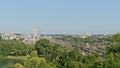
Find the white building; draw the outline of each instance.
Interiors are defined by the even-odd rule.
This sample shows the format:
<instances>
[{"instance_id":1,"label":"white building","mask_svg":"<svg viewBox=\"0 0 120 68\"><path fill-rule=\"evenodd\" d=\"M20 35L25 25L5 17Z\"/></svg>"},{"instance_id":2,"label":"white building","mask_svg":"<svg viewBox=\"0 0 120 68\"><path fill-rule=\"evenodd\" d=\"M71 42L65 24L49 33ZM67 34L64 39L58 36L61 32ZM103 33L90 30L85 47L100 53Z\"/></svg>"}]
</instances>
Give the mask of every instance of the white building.
<instances>
[{"instance_id":1,"label":"white building","mask_svg":"<svg viewBox=\"0 0 120 68\"><path fill-rule=\"evenodd\" d=\"M80 37L81 38L86 38L90 36L93 36L89 33L83 33L85 34L81 34Z\"/></svg>"},{"instance_id":2,"label":"white building","mask_svg":"<svg viewBox=\"0 0 120 68\"><path fill-rule=\"evenodd\" d=\"M32 31L33 37L33 39L36 39L38 36L37 31L34 27Z\"/></svg>"},{"instance_id":3,"label":"white building","mask_svg":"<svg viewBox=\"0 0 120 68\"><path fill-rule=\"evenodd\" d=\"M17 37L15 33L4 33L6 34L2 34L2 39L8 40L12 40L16 38Z\"/></svg>"}]
</instances>

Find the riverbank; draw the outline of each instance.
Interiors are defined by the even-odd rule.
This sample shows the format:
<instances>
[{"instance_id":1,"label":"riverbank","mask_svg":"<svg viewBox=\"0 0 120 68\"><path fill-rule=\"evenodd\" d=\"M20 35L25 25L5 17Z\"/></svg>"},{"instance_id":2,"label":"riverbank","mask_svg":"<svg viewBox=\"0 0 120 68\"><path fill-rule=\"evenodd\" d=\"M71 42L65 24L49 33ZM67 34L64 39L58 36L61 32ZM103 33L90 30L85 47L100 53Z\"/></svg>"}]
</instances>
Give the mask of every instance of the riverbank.
<instances>
[{"instance_id":1,"label":"riverbank","mask_svg":"<svg viewBox=\"0 0 120 68\"><path fill-rule=\"evenodd\" d=\"M10 59L21 60L28 60L26 59L30 58L30 56L0 56L0 58L6 59Z\"/></svg>"}]
</instances>

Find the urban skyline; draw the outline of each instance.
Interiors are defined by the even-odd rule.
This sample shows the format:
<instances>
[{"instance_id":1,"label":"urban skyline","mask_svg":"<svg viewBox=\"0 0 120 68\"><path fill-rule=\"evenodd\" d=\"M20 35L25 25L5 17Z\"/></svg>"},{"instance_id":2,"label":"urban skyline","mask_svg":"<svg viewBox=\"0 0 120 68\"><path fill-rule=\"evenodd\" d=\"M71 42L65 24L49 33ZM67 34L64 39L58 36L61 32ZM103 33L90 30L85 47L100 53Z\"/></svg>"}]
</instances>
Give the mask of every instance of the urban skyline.
<instances>
[{"instance_id":1,"label":"urban skyline","mask_svg":"<svg viewBox=\"0 0 120 68\"><path fill-rule=\"evenodd\" d=\"M0 68L120 68L120 18L120 0L0 0Z\"/></svg>"},{"instance_id":2,"label":"urban skyline","mask_svg":"<svg viewBox=\"0 0 120 68\"><path fill-rule=\"evenodd\" d=\"M46 34L48 34L48 35L50 34L50 35L82 35L82 34L93 34L93 35L95 34L95 35L112 35L117 33L120 33L120 32L114 32L114 33L92 33L92 32L79 32L79 33L41 33L40 31L38 31L38 29L35 28L34 26L31 30L29 30L30 32L20 32L20 31L18 31L16 32L11 30L11 31L8 31L8 32L0 32L0 34L6 34L6 33L14 33L14 34L34 34L36 36L37 34L40 35L40 34L43 34L44 35L44 34L46 35ZM32 30L32 31L31 31Z\"/></svg>"}]
</instances>

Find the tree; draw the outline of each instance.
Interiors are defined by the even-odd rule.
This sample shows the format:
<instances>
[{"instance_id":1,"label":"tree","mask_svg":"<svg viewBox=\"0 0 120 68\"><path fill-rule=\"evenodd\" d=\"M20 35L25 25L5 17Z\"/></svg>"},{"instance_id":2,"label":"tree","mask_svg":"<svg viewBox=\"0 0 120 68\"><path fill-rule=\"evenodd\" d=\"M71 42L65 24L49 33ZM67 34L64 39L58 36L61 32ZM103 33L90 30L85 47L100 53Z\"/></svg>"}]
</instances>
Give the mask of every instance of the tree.
<instances>
[{"instance_id":1,"label":"tree","mask_svg":"<svg viewBox=\"0 0 120 68\"><path fill-rule=\"evenodd\" d=\"M37 57L38 55L37 50L35 50L31 52L31 57Z\"/></svg>"},{"instance_id":2,"label":"tree","mask_svg":"<svg viewBox=\"0 0 120 68\"><path fill-rule=\"evenodd\" d=\"M74 49L70 51L68 55L70 56L68 57L75 61L79 61L78 60L81 55L80 50L78 49Z\"/></svg>"},{"instance_id":3,"label":"tree","mask_svg":"<svg viewBox=\"0 0 120 68\"><path fill-rule=\"evenodd\" d=\"M52 55L51 55L53 51L52 45L53 46L51 42L49 40L45 39L40 39L42 40L37 41L35 45L35 47L38 53L39 57L44 57L46 60L51 61Z\"/></svg>"},{"instance_id":4,"label":"tree","mask_svg":"<svg viewBox=\"0 0 120 68\"><path fill-rule=\"evenodd\" d=\"M53 47L53 51L51 55L52 55L52 61L56 61L60 59L58 58L64 53L64 49L61 45L57 44L56 43Z\"/></svg>"},{"instance_id":5,"label":"tree","mask_svg":"<svg viewBox=\"0 0 120 68\"><path fill-rule=\"evenodd\" d=\"M24 66L19 63L16 63L16 64L5 67L7 68L24 68Z\"/></svg>"},{"instance_id":6,"label":"tree","mask_svg":"<svg viewBox=\"0 0 120 68\"><path fill-rule=\"evenodd\" d=\"M120 44L115 44L117 45L113 45L111 46L106 48L106 54L113 53L120 53Z\"/></svg>"},{"instance_id":7,"label":"tree","mask_svg":"<svg viewBox=\"0 0 120 68\"><path fill-rule=\"evenodd\" d=\"M110 37L111 42L115 43L113 44L120 43L120 33L118 33Z\"/></svg>"},{"instance_id":8,"label":"tree","mask_svg":"<svg viewBox=\"0 0 120 68\"><path fill-rule=\"evenodd\" d=\"M2 37L0 33L0 40L2 40Z\"/></svg>"},{"instance_id":9,"label":"tree","mask_svg":"<svg viewBox=\"0 0 120 68\"><path fill-rule=\"evenodd\" d=\"M24 64L25 68L51 68L53 67L49 65L49 62L48 64L44 58L34 57L33 57L29 59L24 62Z\"/></svg>"}]
</instances>

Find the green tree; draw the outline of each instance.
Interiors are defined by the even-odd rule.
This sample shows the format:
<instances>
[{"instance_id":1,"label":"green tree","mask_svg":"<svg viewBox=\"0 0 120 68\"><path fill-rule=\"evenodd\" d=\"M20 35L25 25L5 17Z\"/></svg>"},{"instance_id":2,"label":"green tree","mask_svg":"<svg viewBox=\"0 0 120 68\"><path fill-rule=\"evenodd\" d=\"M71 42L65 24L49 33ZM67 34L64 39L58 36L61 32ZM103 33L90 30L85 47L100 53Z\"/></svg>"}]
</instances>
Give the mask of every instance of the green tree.
<instances>
[{"instance_id":1,"label":"green tree","mask_svg":"<svg viewBox=\"0 0 120 68\"><path fill-rule=\"evenodd\" d=\"M38 55L37 50L35 50L31 52L31 57L37 57Z\"/></svg>"},{"instance_id":2,"label":"green tree","mask_svg":"<svg viewBox=\"0 0 120 68\"><path fill-rule=\"evenodd\" d=\"M106 48L106 54L113 53L120 53L120 44L115 44L117 45L113 45L111 46Z\"/></svg>"},{"instance_id":3,"label":"green tree","mask_svg":"<svg viewBox=\"0 0 120 68\"><path fill-rule=\"evenodd\" d=\"M45 39L40 39L42 40L37 41L35 45L37 51L39 56L42 57L44 57L46 60L51 61L52 55L51 55L53 51L53 47L52 49L53 45L49 40Z\"/></svg>"},{"instance_id":4,"label":"green tree","mask_svg":"<svg viewBox=\"0 0 120 68\"><path fill-rule=\"evenodd\" d=\"M70 51L68 55L70 56L68 57L75 61L78 61L79 57L82 56L79 49L74 49Z\"/></svg>"},{"instance_id":5,"label":"green tree","mask_svg":"<svg viewBox=\"0 0 120 68\"><path fill-rule=\"evenodd\" d=\"M34 57L33 57L29 59L24 62L24 64L25 68L51 68L53 67L49 65L44 58Z\"/></svg>"},{"instance_id":6,"label":"green tree","mask_svg":"<svg viewBox=\"0 0 120 68\"><path fill-rule=\"evenodd\" d=\"M118 33L110 37L111 42L115 44L120 43L120 33Z\"/></svg>"},{"instance_id":7,"label":"green tree","mask_svg":"<svg viewBox=\"0 0 120 68\"><path fill-rule=\"evenodd\" d=\"M24 68L24 66L19 63L16 63L16 64L5 67L7 68Z\"/></svg>"}]
</instances>

